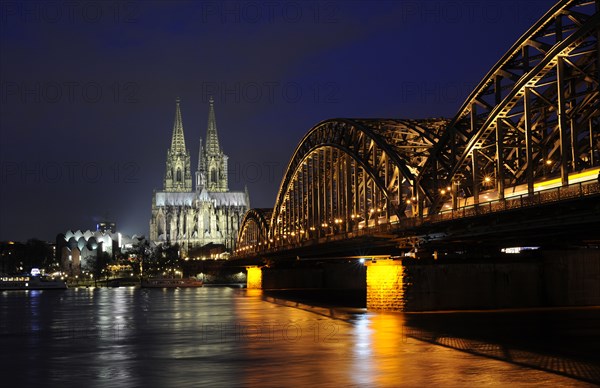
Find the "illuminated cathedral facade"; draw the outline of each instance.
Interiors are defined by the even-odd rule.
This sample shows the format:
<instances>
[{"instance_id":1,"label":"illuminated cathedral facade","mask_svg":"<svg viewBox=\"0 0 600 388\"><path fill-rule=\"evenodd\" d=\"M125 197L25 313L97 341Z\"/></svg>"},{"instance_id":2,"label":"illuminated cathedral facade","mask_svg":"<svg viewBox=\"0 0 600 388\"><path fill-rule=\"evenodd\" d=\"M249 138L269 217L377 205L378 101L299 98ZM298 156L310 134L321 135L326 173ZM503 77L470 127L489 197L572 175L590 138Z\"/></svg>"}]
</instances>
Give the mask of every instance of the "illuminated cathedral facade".
<instances>
[{"instance_id":1,"label":"illuminated cathedral facade","mask_svg":"<svg viewBox=\"0 0 600 388\"><path fill-rule=\"evenodd\" d=\"M152 203L152 213L150 223L150 240L157 244L178 244L184 256L191 249L201 247L210 243L224 245L227 250L233 250L242 217L249 208L249 196L247 190L243 192L229 191L227 170L228 158L219 145L213 98L209 102L209 114L204 148L200 138L198 164L194 175L192 176L190 154L186 146L180 104L180 100L176 99L176 107L171 146L167 152L166 169L162 191L154 191Z\"/></svg>"}]
</instances>

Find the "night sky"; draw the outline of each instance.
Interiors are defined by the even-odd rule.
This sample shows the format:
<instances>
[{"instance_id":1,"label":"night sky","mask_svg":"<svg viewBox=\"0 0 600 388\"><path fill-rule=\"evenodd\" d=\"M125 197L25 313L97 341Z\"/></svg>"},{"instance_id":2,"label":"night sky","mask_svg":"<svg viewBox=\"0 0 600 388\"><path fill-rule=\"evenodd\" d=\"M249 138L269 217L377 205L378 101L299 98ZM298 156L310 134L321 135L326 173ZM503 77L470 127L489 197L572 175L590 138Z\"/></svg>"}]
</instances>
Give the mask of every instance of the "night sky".
<instances>
[{"instance_id":1,"label":"night sky","mask_svg":"<svg viewBox=\"0 0 600 388\"><path fill-rule=\"evenodd\" d=\"M162 189L167 149L170 145L176 97L180 97L187 148L191 151L193 173L197 166L199 138L205 138L209 95L214 95L220 144L229 158L229 189L242 190L247 184L252 207L272 207L285 168L300 139L313 126L326 118L344 117L411 118L452 117L473 88L520 36L552 6L554 1L438 1L257 2L179 1L110 2L77 1L48 3L1 1L0 11L0 240L26 240L33 237L53 241L56 235L67 230L93 229L97 221L108 218L125 234L147 234L153 189Z\"/></svg>"}]
</instances>

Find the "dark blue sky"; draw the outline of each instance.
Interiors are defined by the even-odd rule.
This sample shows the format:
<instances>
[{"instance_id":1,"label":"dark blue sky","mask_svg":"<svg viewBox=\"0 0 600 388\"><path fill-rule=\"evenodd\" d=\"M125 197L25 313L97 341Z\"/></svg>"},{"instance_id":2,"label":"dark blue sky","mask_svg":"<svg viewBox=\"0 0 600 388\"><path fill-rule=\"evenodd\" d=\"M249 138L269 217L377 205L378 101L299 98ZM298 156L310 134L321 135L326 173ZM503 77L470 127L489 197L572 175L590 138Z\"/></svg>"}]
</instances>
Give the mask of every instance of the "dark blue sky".
<instances>
[{"instance_id":1,"label":"dark blue sky","mask_svg":"<svg viewBox=\"0 0 600 388\"><path fill-rule=\"evenodd\" d=\"M395 1L300 2L290 1L253 2L183 1L106 2L84 1L42 3L1 1L0 15L0 240L24 240L34 237L50 240L67 229L88 229L105 216L117 222L120 232L147 235L153 189L161 189L174 116L175 98L180 95L187 147L192 152L192 170L197 164L198 140L205 137L209 95L214 95L220 142L230 161L230 189L239 191L247 184L253 207L273 207L282 174L299 140L316 122L333 117L417 118L453 116L472 89L513 43L555 3L551 1Z\"/></svg>"}]
</instances>

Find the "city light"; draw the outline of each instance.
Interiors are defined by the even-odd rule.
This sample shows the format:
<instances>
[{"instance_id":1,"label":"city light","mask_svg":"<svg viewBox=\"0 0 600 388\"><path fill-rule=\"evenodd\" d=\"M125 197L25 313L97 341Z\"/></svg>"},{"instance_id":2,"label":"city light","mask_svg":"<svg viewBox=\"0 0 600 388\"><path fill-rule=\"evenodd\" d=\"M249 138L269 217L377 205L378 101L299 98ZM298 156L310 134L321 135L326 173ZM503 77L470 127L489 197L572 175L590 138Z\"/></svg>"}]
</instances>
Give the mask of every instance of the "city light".
<instances>
[{"instance_id":1,"label":"city light","mask_svg":"<svg viewBox=\"0 0 600 388\"><path fill-rule=\"evenodd\" d=\"M535 250L539 249L539 247L510 247L508 248L503 248L502 247L501 252L509 254L518 254L522 252L522 251Z\"/></svg>"}]
</instances>

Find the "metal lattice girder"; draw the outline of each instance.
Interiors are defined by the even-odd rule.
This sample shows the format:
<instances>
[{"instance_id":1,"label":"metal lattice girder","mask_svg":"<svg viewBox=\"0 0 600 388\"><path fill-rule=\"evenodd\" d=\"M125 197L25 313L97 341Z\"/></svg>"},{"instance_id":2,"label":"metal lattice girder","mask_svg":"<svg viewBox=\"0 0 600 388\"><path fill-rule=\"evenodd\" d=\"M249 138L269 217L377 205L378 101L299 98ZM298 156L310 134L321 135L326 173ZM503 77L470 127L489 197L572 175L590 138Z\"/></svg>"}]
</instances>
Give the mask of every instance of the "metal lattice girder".
<instances>
[{"instance_id":1,"label":"metal lattice girder","mask_svg":"<svg viewBox=\"0 0 600 388\"><path fill-rule=\"evenodd\" d=\"M246 212L241 222L236 247L239 250L251 249L256 250L261 246L267 242L269 229L269 224L272 212L272 209L268 208L259 208L257 209L251 209Z\"/></svg>"},{"instance_id":2,"label":"metal lattice girder","mask_svg":"<svg viewBox=\"0 0 600 388\"><path fill-rule=\"evenodd\" d=\"M600 139L600 80L599 51L600 1L560 1L518 41L490 71L465 102L442 136L426 163L420 179L422 187L436 197L430 205L429 214L438 212L446 198L435 188L449 185L456 180L461 180L465 196L474 196L475 204L484 179L496 188L501 199L504 194L504 187L526 184L529 191L533 192L533 181L560 176L563 184L567 184L569 172L598 165L598 151Z\"/></svg>"},{"instance_id":3,"label":"metal lattice girder","mask_svg":"<svg viewBox=\"0 0 600 388\"><path fill-rule=\"evenodd\" d=\"M282 181L269 224L248 213L238 238L247 246L263 238L261 249L271 248L357 229L409 215L423 215L425 205L429 216L437 213L446 201L452 201L452 208L457 208L457 196L472 197L472 203L477 204L480 190L495 189L499 199L504 199L504 188L521 186L533 194L534 183L558 178L563 185L568 185L569 173L600 165L600 0L565 0L558 3L524 34L489 72L468 98L452 120L334 119L319 123L308 132L295 150Z\"/></svg>"},{"instance_id":4,"label":"metal lattice girder","mask_svg":"<svg viewBox=\"0 0 600 388\"><path fill-rule=\"evenodd\" d=\"M437 141L439 132L447 122L443 120L388 120L366 119L332 119L320 123L313 127L302 140L293 155L279 190L271 221L270 238L276 246L284 241L317 238L334 231L350 231L360 221L368 223L370 219L377 217L389 219L393 216L400 218L405 216L406 201L412 198L418 190L418 182L415 178L426 161L429 151Z\"/></svg>"}]
</instances>

